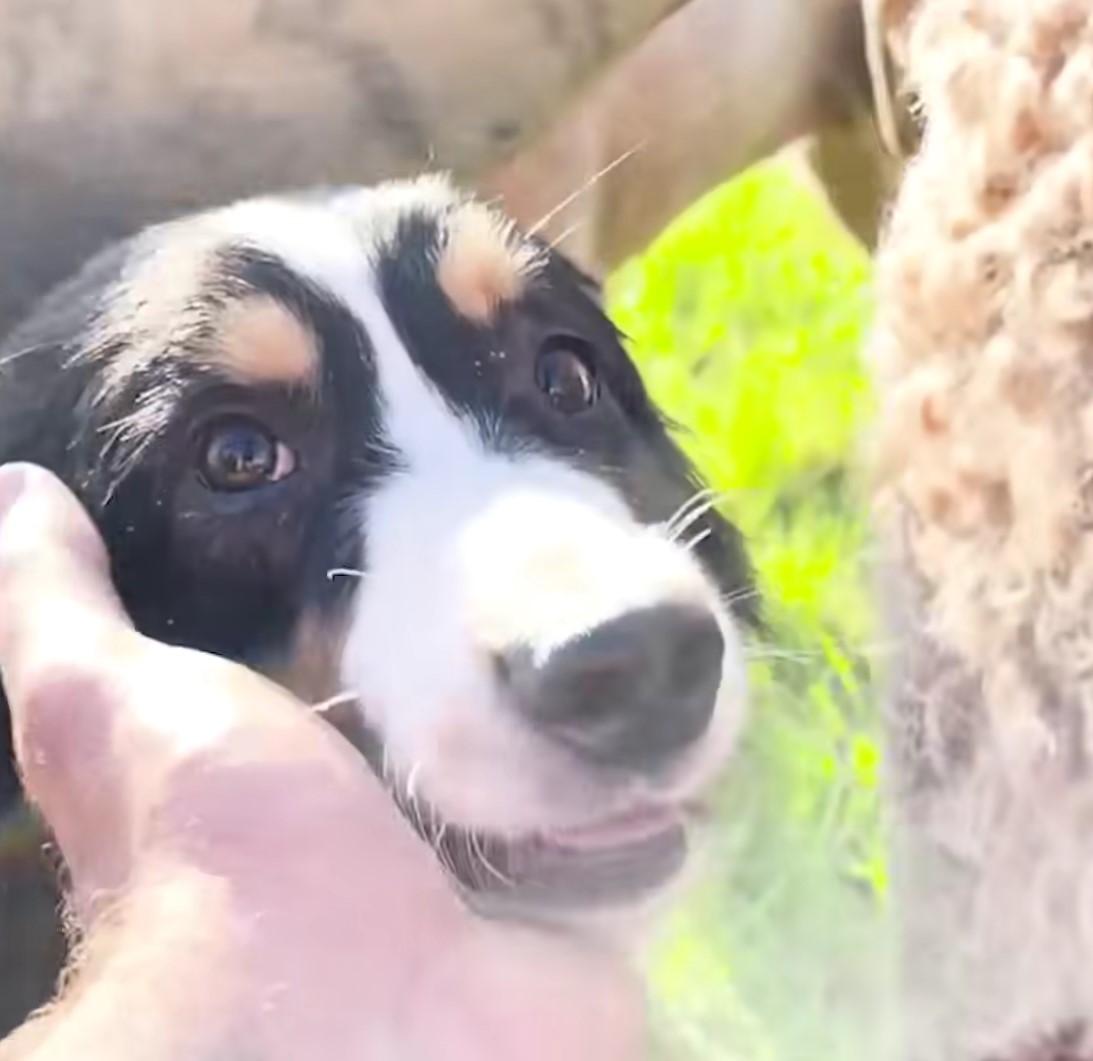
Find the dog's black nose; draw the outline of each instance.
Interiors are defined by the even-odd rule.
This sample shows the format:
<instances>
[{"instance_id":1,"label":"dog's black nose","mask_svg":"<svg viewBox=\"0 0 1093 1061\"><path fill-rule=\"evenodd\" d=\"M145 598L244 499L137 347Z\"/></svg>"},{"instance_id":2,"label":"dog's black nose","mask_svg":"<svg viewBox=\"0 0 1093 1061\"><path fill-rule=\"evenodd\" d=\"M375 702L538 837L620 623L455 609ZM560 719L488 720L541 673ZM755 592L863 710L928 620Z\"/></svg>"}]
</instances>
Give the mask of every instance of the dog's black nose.
<instances>
[{"instance_id":1,"label":"dog's black nose","mask_svg":"<svg viewBox=\"0 0 1093 1061\"><path fill-rule=\"evenodd\" d=\"M653 772L700 738L711 720L721 680L725 640L712 614L698 607L666 604L627 613L600 625L551 652L544 661L536 663L531 648L520 648L506 654L499 668L516 708L540 731L585 760L596 764Z\"/></svg>"}]
</instances>

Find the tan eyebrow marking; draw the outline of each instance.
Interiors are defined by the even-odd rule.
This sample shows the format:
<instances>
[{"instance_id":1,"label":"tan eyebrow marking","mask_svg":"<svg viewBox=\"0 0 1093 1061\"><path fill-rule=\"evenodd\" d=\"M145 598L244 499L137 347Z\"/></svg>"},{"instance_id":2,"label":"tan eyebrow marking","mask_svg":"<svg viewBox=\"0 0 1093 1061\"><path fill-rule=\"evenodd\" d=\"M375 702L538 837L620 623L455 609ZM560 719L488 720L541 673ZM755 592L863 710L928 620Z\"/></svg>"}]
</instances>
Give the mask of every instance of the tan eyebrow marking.
<instances>
[{"instance_id":1,"label":"tan eyebrow marking","mask_svg":"<svg viewBox=\"0 0 1093 1061\"><path fill-rule=\"evenodd\" d=\"M445 242L436 265L436 275L439 286L458 313L476 323L489 324L500 304L517 299L523 291L527 281L541 265L542 257L537 248L521 240L512 223L481 204L469 203L459 208L448 220Z\"/></svg>"},{"instance_id":2,"label":"tan eyebrow marking","mask_svg":"<svg viewBox=\"0 0 1093 1061\"><path fill-rule=\"evenodd\" d=\"M219 324L216 338L205 355L211 364L243 383L281 383L312 388L319 377L320 354L315 336L294 313L269 295L255 295L233 304L225 312Z\"/></svg>"}]
</instances>

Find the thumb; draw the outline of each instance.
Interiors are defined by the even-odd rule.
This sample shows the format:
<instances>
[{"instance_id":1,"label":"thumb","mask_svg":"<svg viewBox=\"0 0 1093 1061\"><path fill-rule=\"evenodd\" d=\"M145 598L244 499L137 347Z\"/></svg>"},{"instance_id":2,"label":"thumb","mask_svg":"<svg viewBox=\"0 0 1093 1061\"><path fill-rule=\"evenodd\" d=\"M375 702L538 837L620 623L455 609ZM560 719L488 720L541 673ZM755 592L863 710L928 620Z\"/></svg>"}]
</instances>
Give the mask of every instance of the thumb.
<instances>
[{"instance_id":1,"label":"thumb","mask_svg":"<svg viewBox=\"0 0 1093 1061\"><path fill-rule=\"evenodd\" d=\"M15 695L45 665L79 658L103 638L113 639L135 633L110 582L107 552L89 517L66 487L52 474L33 465L13 464L0 467L0 666L9 695Z\"/></svg>"},{"instance_id":2,"label":"thumb","mask_svg":"<svg viewBox=\"0 0 1093 1061\"><path fill-rule=\"evenodd\" d=\"M9 707L16 756L29 798L40 807L68 856L79 854L79 837L94 835L101 823L118 819L121 796L111 778L109 748L117 699L101 660L123 658L139 641L110 583L106 550L91 521L72 494L52 474L31 465L0 466L0 676Z\"/></svg>"}]
</instances>

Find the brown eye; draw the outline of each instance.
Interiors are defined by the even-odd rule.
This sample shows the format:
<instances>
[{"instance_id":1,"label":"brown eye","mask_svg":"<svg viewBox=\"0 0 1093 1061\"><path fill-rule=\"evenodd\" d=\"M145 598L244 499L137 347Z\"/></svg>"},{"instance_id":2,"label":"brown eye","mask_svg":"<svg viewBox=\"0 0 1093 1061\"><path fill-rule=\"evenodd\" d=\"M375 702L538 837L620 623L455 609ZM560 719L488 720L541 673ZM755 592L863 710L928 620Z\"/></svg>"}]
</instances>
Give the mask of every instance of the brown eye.
<instances>
[{"instance_id":1,"label":"brown eye","mask_svg":"<svg viewBox=\"0 0 1093 1061\"><path fill-rule=\"evenodd\" d=\"M589 409L596 403L598 396L598 385L585 344L568 337L550 340L541 350L536 366L536 381L540 389L557 411L567 415L573 415Z\"/></svg>"},{"instance_id":2,"label":"brown eye","mask_svg":"<svg viewBox=\"0 0 1093 1061\"><path fill-rule=\"evenodd\" d=\"M261 424L248 418L232 417L216 421L205 433L198 456L198 474L206 487L216 492L238 492L256 488L285 478L295 470L296 460L291 450L277 439Z\"/></svg>"}]
</instances>

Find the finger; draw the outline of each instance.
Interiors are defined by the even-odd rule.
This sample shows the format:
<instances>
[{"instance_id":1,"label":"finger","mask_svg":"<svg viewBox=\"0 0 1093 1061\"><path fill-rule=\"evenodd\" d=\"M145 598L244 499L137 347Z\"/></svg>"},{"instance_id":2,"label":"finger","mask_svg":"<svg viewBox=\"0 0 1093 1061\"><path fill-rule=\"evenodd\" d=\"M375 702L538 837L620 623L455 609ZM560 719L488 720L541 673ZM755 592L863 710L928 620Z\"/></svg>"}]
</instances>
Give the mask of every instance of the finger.
<instances>
[{"instance_id":1,"label":"finger","mask_svg":"<svg viewBox=\"0 0 1093 1061\"><path fill-rule=\"evenodd\" d=\"M87 514L56 478L43 470L26 464L0 467L0 674L8 702L17 757L29 797L41 808L68 855L79 861L83 855L82 838L90 852L98 835L117 825L122 809L110 744L117 701L103 661L118 661L137 639L110 583L105 549Z\"/></svg>"},{"instance_id":2,"label":"finger","mask_svg":"<svg viewBox=\"0 0 1093 1061\"><path fill-rule=\"evenodd\" d=\"M17 689L27 672L50 657L58 661L92 655L99 639L115 639L133 630L110 582L107 552L89 517L71 493L51 473L32 465L14 464L0 468L0 660L6 688Z\"/></svg>"}]
</instances>

